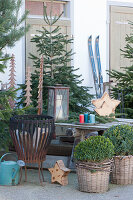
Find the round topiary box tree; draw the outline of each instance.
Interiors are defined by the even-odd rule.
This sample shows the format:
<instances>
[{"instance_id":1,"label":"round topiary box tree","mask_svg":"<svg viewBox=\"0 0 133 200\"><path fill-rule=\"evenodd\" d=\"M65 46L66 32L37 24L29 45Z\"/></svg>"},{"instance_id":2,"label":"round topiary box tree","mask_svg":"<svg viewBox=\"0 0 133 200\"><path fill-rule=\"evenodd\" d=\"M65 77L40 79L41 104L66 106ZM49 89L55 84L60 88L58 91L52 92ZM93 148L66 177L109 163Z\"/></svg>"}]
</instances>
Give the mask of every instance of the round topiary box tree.
<instances>
[{"instance_id":1,"label":"round topiary box tree","mask_svg":"<svg viewBox=\"0 0 133 200\"><path fill-rule=\"evenodd\" d=\"M114 147L111 141L103 136L92 136L88 139L80 142L75 148L74 156L76 160L76 165L78 178L79 188L80 191L89 192L93 192L98 193L107 191L109 186L109 177L111 165L111 158L113 157L114 153Z\"/></svg>"},{"instance_id":2,"label":"round topiary box tree","mask_svg":"<svg viewBox=\"0 0 133 200\"><path fill-rule=\"evenodd\" d=\"M104 134L105 137L110 139L112 142L114 146L115 155L113 158L114 162L113 163L111 175L111 182L117 184L123 185L132 184L133 182L133 127L132 127L128 125L116 125L118 126L113 126L108 129Z\"/></svg>"}]
</instances>

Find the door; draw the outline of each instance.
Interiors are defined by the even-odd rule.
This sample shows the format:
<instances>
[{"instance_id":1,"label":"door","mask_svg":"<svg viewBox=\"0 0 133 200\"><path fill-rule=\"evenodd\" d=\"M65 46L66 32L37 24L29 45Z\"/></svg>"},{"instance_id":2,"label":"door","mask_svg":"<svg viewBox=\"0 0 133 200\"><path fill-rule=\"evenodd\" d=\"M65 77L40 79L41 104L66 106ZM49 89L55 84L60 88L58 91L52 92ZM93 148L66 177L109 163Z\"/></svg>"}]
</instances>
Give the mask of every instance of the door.
<instances>
[{"instance_id":1,"label":"door","mask_svg":"<svg viewBox=\"0 0 133 200\"><path fill-rule=\"evenodd\" d=\"M123 71L122 67L127 67L131 65L130 60L126 58L124 58L120 49L124 49L124 48L126 44L125 39L127 33L128 35L133 31L131 28L131 24L130 26L129 21L132 21L133 23L133 8L129 7L110 6L110 70L114 69L118 71Z\"/></svg>"}]
</instances>

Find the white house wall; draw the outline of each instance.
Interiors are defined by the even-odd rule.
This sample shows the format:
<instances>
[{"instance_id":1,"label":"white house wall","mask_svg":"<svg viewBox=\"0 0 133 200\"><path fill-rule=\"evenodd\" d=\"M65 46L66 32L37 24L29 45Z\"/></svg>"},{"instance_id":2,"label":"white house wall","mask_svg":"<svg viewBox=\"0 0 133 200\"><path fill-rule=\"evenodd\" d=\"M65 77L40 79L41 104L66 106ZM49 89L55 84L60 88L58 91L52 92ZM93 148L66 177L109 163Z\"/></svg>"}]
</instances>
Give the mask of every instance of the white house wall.
<instances>
[{"instance_id":1,"label":"white house wall","mask_svg":"<svg viewBox=\"0 0 133 200\"><path fill-rule=\"evenodd\" d=\"M93 50L96 50L95 49L94 43L96 36L100 35L100 46L101 62L104 80L105 82L106 80L106 74L105 69L106 71L106 0L99 0L101 1L95 0L91 1L87 0L73 0L73 18L72 25L74 26L73 30L74 42L74 52L76 53L74 56L74 64L75 68L79 68L79 74L82 74L83 80L84 78L83 84L92 88L94 84L92 71L88 52L88 38L91 34L92 35L93 41ZM91 89L91 92L94 92L94 89Z\"/></svg>"}]
</instances>

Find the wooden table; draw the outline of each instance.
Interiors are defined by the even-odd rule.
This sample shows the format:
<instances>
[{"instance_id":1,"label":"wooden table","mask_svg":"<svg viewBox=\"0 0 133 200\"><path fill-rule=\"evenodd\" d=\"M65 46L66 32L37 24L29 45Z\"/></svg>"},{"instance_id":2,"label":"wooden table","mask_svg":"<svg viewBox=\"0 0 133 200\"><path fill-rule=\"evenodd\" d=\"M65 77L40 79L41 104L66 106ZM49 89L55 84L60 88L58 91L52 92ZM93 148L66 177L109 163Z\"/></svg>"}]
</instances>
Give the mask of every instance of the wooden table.
<instances>
[{"instance_id":1,"label":"wooden table","mask_svg":"<svg viewBox=\"0 0 133 200\"><path fill-rule=\"evenodd\" d=\"M55 123L55 126L58 127L63 127L72 128L74 129L73 136L76 137L80 137L82 141L83 138L84 140L85 135L89 133L97 131L99 134L100 135L106 130L112 126L113 125L130 124L132 127L133 125L133 119L128 119L116 118L117 121L115 121L108 123L103 124L101 123L97 123L93 124L89 123L85 124L79 124L81 123L76 124L60 123Z\"/></svg>"},{"instance_id":2,"label":"wooden table","mask_svg":"<svg viewBox=\"0 0 133 200\"><path fill-rule=\"evenodd\" d=\"M73 154L75 146L78 142L84 140L86 135L88 135L88 136L95 132L98 132L98 135L102 135L104 132L106 130L112 126L113 125L117 125L128 124L132 126L133 126L133 119L126 119L120 118L116 118L116 121L115 121L108 123L103 124L101 123L89 124L91 123L85 124L79 124L81 123L76 124L60 123L55 123L55 126L58 127L63 127L70 128L74 129L72 137L75 137L73 148L71 156L71 159L69 167L72 168L74 168Z\"/></svg>"}]
</instances>

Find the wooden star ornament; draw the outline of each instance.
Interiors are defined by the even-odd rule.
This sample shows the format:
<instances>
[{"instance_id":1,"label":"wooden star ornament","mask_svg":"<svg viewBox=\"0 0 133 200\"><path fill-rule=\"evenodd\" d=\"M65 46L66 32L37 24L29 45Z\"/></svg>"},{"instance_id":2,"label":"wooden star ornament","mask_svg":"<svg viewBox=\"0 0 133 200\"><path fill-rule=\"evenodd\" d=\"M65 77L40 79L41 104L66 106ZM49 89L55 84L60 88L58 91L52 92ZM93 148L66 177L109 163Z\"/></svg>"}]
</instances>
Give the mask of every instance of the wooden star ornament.
<instances>
[{"instance_id":1,"label":"wooden star ornament","mask_svg":"<svg viewBox=\"0 0 133 200\"><path fill-rule=\"evenodd\" d=\"M52 183L57 182L64 186L65 185L69 184L68 183L68 174L70 173L70 169L66 168L62 160L58 160L53 168L48 168L49 172L50 170L51 176L51 181Z\"/></svg>"},{"instance_id":2,"label":"wooden star ornament","mask_svg":"<svg viewBox=\"0 0 133 200\"><path fill-rule=\"evenodd\" d=\"M92 104L96 107L95 111L101 116L109 116L111 114L115 114L115 110L116 108L120 103L120 101L119 100L111 99L107 92L106 91L100 99L98 99L92 100Z\"/></svg>"}]
</instances>

